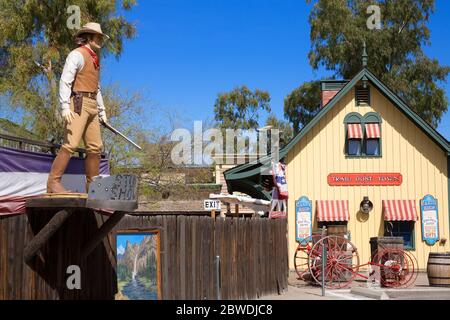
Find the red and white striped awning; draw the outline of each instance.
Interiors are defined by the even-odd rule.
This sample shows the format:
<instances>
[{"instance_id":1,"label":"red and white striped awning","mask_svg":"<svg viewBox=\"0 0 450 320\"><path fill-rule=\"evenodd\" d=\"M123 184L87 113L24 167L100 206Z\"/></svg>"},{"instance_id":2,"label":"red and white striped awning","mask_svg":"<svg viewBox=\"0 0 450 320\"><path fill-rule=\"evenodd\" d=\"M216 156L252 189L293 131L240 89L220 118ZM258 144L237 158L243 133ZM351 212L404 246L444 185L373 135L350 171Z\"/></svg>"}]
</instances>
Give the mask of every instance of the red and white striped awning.
<instances>
[{"instance_id":1,"label":"red and white striped awning","mask_svg":"<svg viewBox=\"0 0 450 320\"><path fill-rule=\"evenodd\" d=\"M351 139L362 139L363 137L362 129L361 124L357 123L351 123L349 124L348 125L348 138Z\"/></svg>"},{"instance_id":2,"label":"red and white striped awning","mask_svg":"<svg viewBox=\"0 0 450 320\"><path fill-rule=\"evenodd\" d=\"M384 221L417 221L418 217L416 209L415 200L382 200L382 204L384 215Z\"/></svg>"},{"instance_id":3,"label":"red and white striped awning","mask_svg":"<svg viewBox=\"0 0 450 320\"><path fill-rule=\"evenodd\" d=\"M369 138L380 138L381 136L380 126L379 123L367 123L366 125L365 123L366 137Z\"/></svg>"},{"instance_id":4,"label":"red and white striped awning","mask_svg":"<svg viewBox=\"0 0 450 320\"><path fill-rule=\"evenodd\" d=\"M317 200L316 203L317 221L347 221L350 219L348 207L348 200Z\"/></svg>"}]
</instances>

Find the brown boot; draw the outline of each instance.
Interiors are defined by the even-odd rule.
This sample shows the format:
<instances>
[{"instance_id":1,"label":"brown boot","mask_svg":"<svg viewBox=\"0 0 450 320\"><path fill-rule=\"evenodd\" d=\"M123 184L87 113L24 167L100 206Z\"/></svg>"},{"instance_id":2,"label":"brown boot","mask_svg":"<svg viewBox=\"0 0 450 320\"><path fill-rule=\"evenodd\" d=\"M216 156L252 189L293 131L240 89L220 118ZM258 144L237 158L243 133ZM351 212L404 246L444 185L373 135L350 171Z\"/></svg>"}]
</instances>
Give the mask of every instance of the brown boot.
<instances>
[{"instance_id":1,"label":"brown boot","mask_svg":"<svg viewBox=\"0 0 450 320\"><path fill-rule=\"evenodd\" d=\"M61 183L61 179L71 158L71 153L65 149L61 148L58 153L57 157L54 159L48 179L47 184L47 193L67 193L72 192L65 189Z\"/></svg>"},{"instance_id":2,"label":"brown boot","mask_svg":"<svg viewBox=\"0 0 450 320\"><path fill-rule=\"evenodd\" d=\"M86 193L88 193L90 184L93 180L94 177L99 175L100 155L101 154L91 153L87 153L85 161L86 182Z\"/></svg>"}]
</instances>

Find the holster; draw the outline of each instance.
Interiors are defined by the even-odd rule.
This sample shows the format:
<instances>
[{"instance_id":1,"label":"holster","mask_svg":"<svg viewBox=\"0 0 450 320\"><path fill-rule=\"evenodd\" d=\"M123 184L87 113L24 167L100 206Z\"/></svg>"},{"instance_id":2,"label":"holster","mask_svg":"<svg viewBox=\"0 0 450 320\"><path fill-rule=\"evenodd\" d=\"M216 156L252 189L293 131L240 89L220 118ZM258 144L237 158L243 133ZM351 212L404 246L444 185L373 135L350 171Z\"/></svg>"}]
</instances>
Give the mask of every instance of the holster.
<instances>
[{"instance_id":1,"label":"holster","mask_svg":"<svg viewBox=\"0 0 450 320\"><path fill-rule=\"evenodd\" d=\"M79 115L81 115L82 105L83 101L83 97L82 93L74 92L73 94L74 112L78 114Z\"/></svg>"}]
</instances>

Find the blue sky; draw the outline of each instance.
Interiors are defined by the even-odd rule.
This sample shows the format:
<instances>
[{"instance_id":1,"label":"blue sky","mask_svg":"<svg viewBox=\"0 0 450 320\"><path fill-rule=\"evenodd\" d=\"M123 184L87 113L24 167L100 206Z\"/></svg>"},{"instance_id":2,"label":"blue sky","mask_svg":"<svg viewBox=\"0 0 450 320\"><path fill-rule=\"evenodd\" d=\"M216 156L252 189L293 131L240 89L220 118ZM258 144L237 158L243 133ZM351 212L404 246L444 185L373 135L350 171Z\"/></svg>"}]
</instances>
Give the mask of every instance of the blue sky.
<instances>
[{"instance_id":1,"label":"blue sky","mask_svg":"<svg viewBox=\"0 0 450 320\"><path fill-rule=\"evenodd\" d=\"M138 5L126 16L132 21L137 21L137 37L125 43L125 51L119 60L109 56L103 63L103 85L118 81L123 89L143 92L149 100L147 104L149 127L158 120L157 113L151 112L152 107L179 115L185 128L193 128L193 120L213 119L213 106L218 93L227 91L239 85L266 90L270 93L272 110L278 117L283 118L283 98L303 82L321 78L328 73L323 70L313 71L308 62L307 55L310 48L308 15L310 7L302 0L190 0L138 0ZM447 39L450 32L450 1L436 0L436 13L430 18L431 40L432 46L425 48L425 52L445 65L450 65L450 43ZM442 119L438 130L450 141L450 111ZM444 85L450 98L450 84Z\"/></svg>"},{"instance_id":2,"label":"blue sky","mask_svg":"<svg viewBox=\"0 0 450 320\"><path fill-rule=\"evenodd\" d=\"M126 246L126 242L129 241L131 245L132 244L141 243L143 240L145 236L152 235L149 233L142 233L138 234L121 234L117 235L117 240L116 244L119 252L118 253L122 254Z\"/></svg>"}]
</instances>

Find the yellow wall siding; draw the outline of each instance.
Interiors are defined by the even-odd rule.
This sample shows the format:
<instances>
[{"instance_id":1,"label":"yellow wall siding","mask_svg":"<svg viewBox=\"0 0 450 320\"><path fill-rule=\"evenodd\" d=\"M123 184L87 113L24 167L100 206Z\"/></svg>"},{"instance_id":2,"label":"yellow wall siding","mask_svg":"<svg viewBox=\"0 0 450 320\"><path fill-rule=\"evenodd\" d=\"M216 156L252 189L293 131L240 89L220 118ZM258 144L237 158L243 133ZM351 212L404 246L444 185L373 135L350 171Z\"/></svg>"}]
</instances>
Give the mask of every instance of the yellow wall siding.
<instances>
[{"instance_id":1,"label":"yellow wall siding","mask_svg":"<svg viewBox=\"0 0 450 320\"><path fill-rule=\"evenodd\" d=\"M314 221L313 229L317 229L317 223L315 218L316 200L349 200L350 219L347 229L351 232L352 242L358 247L361 263L369 261L370 251L369 238L376 236L382 236L384 231L382 208L382 200L395 199L415 199L416 209L420 217L420 199L429 193L438 199L440 237L449 239L449 225L447 156L443 151L385 97L371 86L371 107L355 107L354 89L344 97L289 152L286 159L287 167L287 178L290 195L288 203L290 267L293 268L293 257L297 244L295 240L295 201L303 195L312 200ZM357 112L363 115L369 112L376 112L381 116L382 158L345 158L345 132L344 117L351 112ZM328 186L327 177L331 172L342 173L360 172L367 173L400 172L404 178L401 186ZM442 252L450 250L450 241L444 247L438 243L429 247L422 239L421 225L420 220L415 223L415 248L414 253L421 269L425 269L429 251ZM373 202L374 207L369 216L359 213L359 205L365 195Z\"/></svg>"}]
</instances>

